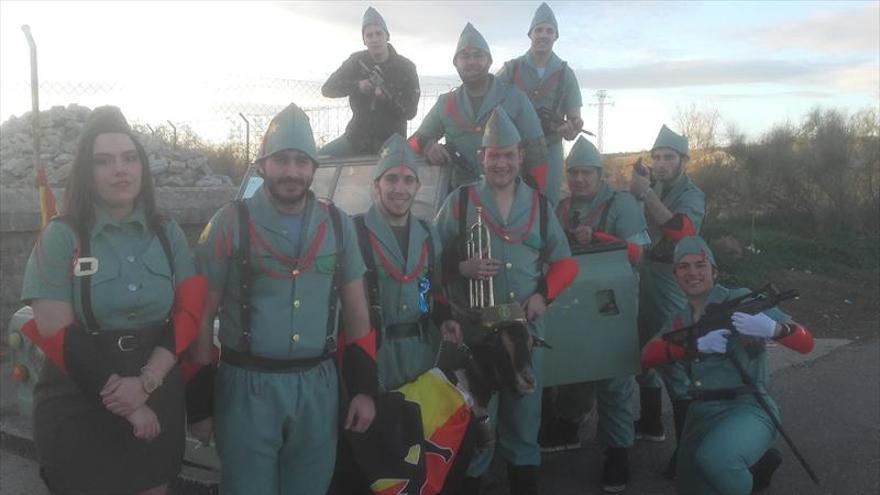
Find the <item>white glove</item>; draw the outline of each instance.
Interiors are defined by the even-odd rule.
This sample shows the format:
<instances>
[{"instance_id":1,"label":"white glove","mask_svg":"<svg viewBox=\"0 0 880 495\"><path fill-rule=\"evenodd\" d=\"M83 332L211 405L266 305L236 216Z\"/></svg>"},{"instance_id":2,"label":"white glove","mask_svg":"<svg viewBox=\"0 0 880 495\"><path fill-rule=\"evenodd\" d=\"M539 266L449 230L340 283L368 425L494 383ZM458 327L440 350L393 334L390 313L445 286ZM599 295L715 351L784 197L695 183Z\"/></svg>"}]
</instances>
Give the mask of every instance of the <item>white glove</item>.
<instances>
[{"instance_id":1,"label":"white glove","mask_svg":"<svg viewBox=\"0 0 880 495\"><path fill-rule=\"evenodd\" d=\"M741 334L760 338L769 339L775 335L777 322L763 313L752 315L745 313L735 312L732 317L732 321L736 330Z\"/></svg>"},{"instance_id":2,"label":"white glove","mask_svg":"<svg viewBox=\"0 0 880 495\"><path fill-rule=\"evenodd\" d=\"M732 332L727 329L718 329L707 333L707 334L697 339L697 348L700 353L709 354L713 353L722 354L726 353L728 341L727 336Z\"/></svg>"}]
</instances>

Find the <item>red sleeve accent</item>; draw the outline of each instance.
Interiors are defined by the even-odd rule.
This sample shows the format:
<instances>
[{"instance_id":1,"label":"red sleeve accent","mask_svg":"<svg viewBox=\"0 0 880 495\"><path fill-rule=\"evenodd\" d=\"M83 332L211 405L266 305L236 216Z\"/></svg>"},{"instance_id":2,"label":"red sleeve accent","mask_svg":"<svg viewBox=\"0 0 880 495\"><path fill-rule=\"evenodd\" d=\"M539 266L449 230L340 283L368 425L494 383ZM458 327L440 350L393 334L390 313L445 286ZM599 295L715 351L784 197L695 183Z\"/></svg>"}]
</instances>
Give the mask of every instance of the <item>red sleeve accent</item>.
<instances>
[{"instance_id":1,"label":"red sleeve accent","mask_svg":"<svg viewBox=\"0 0 880 495\"><path fill-rule=\"evenodd\" d=\"M630 264L634 266L638 264L641 258L642 252L642 247L638 244L627 242L627 251L628 257Z\"/></svg>"},{"instance_id":2,"label":"red sleeve accent","mask_svg":"<svg viewBox=\"0 0 880 495\"><path fill-rule=\"evenodd\" d=\"M192 379L204 366L196 363L191 360L188 355L184 355L180 361L181 369L183 377L184 383L189 383ZM219 358L220 350L217 346L213 346L212 351L212 363L216 363L219 362Z\"/></svg>"},{"instance_id":3,"label":"red sleeve accent","mask_svg":"<svg viewBox=\"0 0 880 495\"><path fill-rule=\"evenodd\" d=\"M565 258L554 263L550 264L548 272L546 276L546 292L545 296L548 301L556 299L564 290L570 286L577 276L579 271L579 264L572 258Z\"/></svg>"},{"instance_id":4,"label":"red sleeve accent","mask_svg":"<svg viewBox=\"0 0 880 495\"><path fill-rule=\"evenodd\" d=\"M175 295L175 307L173 317L176 351L178 356L184 352L199 334L208 290L208 279L202 275L196 275L185 280L178 286Z\"/></svg>"},{"instance_id":5,"label":"red sleeve accent","mask_svg":"<svg viewBox=\"0 0 880 495\"><path fill-rule=\"evenodd\" d=\"M31 319L23 325L20 331L24 335L36 346L43 351L47 358L57 366L62 372L67 373L64 357L64 341L68 327L62 328L50 337L43 337L38 331L35 319Z\"/></svg>"},{"instance_id":6,"label":"red sleeve accent","mask_svg":"<svg viewBox=\"0 0 880 495\"><path fill-rule=\"evenodd\" d=\"M685 213L676 213L673 217L662 226L662 231L664 235L672 241L677 242L684 238L697 235L696 229L690 218Z\"/></svg>"},{"instance_id":7,"label":"red sleeve accent","mask_svg":"<svg viewBox=\"0 0 880 495\"><path fill-rule=\"evenodd\" d=\"M412 149L412 151L421 156L423 150L422 149L422 145L417 135L411 136L407 142L408 146Z\"/></svg>"},{"instance_id":8,"label":"red sleeve accent","mask_svg":"<svg viewBox=\"0 0 880 495\"><path fill-rule=\"evenodd\" d=\"M685 358L685 350L679 346L660 339L656 339L649 342L643 350L641 359L642 367L647 369L671 363Z\"/></svg>"},{"instance_id":9,"label":"red sleeve accent","mask_svg":"<svg viewBox=\"0 0 880 495\"><path fill-rule=\"evenodd\" d=\"M539 191L543 193L546 189L546 178L548 170L548 164L545 162L531 168L528 173L532 178L537 186Z\"/></svg>"},{"instance_id":10,"label":"red sleeve accent","mask_svg":"<svg viewBox=\"0 0 880 495\"><path fill-rule=\"evenodd\" d=\"M622 242L619 238L609 234L602 231L595 231L592 233L592 237L595 238L598 242L603 243Z\"/></svg>"},{"instance_id":11,"label":"red sleeve accent","mask_svg":"<svg viewBox=\"0 0 880 495\"><path fill-rule=\"evenodd\" d=\"M804 327L795 323L790 323L791 332L787 335L783 337L775 339L779 343L789 348L804 354L810 353L814 347L814 339L810 332Z\"/></svg>"}]
</instances>

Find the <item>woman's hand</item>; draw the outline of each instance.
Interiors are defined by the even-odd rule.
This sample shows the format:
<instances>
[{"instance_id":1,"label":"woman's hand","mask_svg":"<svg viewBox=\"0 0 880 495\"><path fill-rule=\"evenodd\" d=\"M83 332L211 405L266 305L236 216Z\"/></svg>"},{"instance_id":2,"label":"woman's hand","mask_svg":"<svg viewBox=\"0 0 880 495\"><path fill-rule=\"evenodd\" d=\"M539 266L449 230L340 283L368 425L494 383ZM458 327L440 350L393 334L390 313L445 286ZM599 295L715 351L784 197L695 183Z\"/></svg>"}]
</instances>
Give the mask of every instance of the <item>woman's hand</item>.
<instances>
[{"instance_id":1,"label":"woman's hand","mask_svg":"<svg viewBox=\"0 0 880 495\"><path fill-rule=\"evenodd\" d=\"M120 416L127 417L144 405L148 397L140 377L119 377L114 375L105 386L101 393L102 402L109 411Z\"/></svg>"},{"instance_id":2,"label":"woman's hand","mask_svg":"<svg viewBox=\"0 0 880 495\"><path fill-rule=\"evenodd\" d=\"M153 410L144 404L125 417L133 427L133 433L136 438L149 442L161 433L161 428L157 417Z\"/></svg>"}]
</instances>

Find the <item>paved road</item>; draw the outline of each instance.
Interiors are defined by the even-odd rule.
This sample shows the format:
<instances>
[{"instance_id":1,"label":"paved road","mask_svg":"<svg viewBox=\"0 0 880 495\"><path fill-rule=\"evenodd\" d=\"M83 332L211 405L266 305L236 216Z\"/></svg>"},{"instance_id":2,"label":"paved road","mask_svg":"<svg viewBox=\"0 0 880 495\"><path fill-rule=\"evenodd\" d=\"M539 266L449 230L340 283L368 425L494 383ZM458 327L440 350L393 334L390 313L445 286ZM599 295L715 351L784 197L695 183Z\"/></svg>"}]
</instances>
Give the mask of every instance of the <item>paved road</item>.
<instances>
[{"instance_id":1,"label":"paved road","mask_svg":"<svg viewBox=\"0 0 880 495\"><path fill-rule=\"evenodd\" d=\"M772 392L782 410L784 424L823 481L821 487L814 487L782 440L777 444L785 459L766 495L807 495L830 494L855 495L880 493L880 340L874 339L844 345L839 341L820 341L820 346L811 358L791 360L773 357ZM599 484L602 456L596 443L588 440L583 448L575 452L545 456L542 468L541 490L544 495L582 495L602 493ZM674 494L674 487L659 475L673 448L672 441L661 444L638 444L631 451L632 480L626 492L630 494L659 495ZM38 478L35 462L0 450L0 495L42 495L46 492ZM771 356L786 354L785 350L773 349ZM667 425L671 429L671 418L666 417ZM796 358L792 352L784 358ZM494 483L499 488L503 483Z\"/></svg>"}]
</instances>

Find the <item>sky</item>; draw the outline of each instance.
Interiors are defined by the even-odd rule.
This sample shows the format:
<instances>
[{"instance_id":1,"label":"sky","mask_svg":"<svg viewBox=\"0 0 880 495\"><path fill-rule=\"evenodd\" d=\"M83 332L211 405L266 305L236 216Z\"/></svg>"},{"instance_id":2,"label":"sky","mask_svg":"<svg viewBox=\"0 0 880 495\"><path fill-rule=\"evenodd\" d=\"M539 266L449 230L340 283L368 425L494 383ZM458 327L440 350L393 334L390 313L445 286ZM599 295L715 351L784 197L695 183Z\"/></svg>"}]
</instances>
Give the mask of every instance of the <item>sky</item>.
<instances>
[{"instance_id":1,"label":"sky","mask_svg":"<svg viewBox=\"0 0 880 495\"><path fill-rule=\"evenodd\" d=\"M20 25L29 24L38 44L42 108L75 102L91 106L108 103L119 105L132 121L146 123L170 120L200 123L233 119L237 103L278 109L293 100L302 105L344 105L344 100L323 100L315 96L321 82L352 52L363 49L359 26L366 6L373 5L386 19L395 48L416 63L426 94L459 84L451 59L460 30L468 20L487 38L493 54L493 71L528 49L527 29L538 2L167 2L50 2L0 0L0 121L30 109L28 48ZM560 37L554 51L574 69L580 83L586 129L597 130L596 90L605 89L613 106L605 106L605 152L622 152L649 148L662 123L674 127L678 109L691 105L720 111L723 128L731 122L753 139L784 121L796 122L815 106L841 108L851 112L880 105L880 1L685 2L549 2L559 22ZM305 86L288 80L314 81Z\"/></svg>"}]
</instances>

